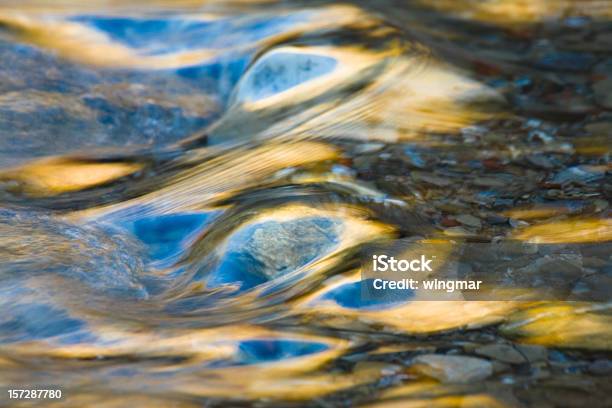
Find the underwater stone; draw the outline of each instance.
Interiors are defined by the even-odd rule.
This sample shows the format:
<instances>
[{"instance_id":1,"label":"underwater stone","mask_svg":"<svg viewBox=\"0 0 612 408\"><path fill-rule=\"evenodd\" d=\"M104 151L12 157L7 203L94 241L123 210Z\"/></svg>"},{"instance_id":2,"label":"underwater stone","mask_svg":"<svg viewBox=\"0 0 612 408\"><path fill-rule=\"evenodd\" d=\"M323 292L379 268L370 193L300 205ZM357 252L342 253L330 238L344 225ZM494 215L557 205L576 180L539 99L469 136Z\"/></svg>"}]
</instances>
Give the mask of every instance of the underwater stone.
<instances>
[{"instance_id":1,"label":"underwater stone","mask_svg":"<svg viewBox=\"0 0 612 408\"><path fill-rule=\"evenodd\" d=\"M230 240L227 251L220 263L208 281L209 285L214 286L231 283L241 283L241 289L247 289L295 270L324 255L338 243L339 236L340 221L319 217L306 217L284 222L268 221L250 226L236 233Z\"/></svg>"},{"instance_id":2,"label":"underwater stone","mask_svg":"<svg viewBox=\"0 0 612 408\"><path fill-rule=\"evenodd\" d=\"M491 344L480 347L474 351L475 353L482 356L492 358L498 360L502 362L513 364L520 364L526 361L524 356L518 351L511 346L503 344Z\"/></svg>"},{"instance_id":3,"label":"underwater stone","mask_svg":"<svg viewBox=\"0 0 612 408\"><path fill-rule=\"evenodd\" d=\"M238 90L235 99L239 101L253 102L267 98L331 72L337 64L336 60L327 56L303 53L298 51L284 50L279 50L271 52L264 56L252 67L238 86Z\"/></svg>"},{"instance_id":4,"label":"underwater stone","mask_svg":"<svg viewBox=\"0 0 612 408\"><path fill-rule=\"evenodd\" d=\"M493 374L493 368L492 363L486 360L472 357L430 354L418 356L414 359L415 369L426 376L432 377L442 382L455 383L469 383L484 380Z\"/></svg>"},{"instance_id":5,"label":"underwater stone","mask_svg":"<svg viewBox=\"0 0 612 408\"><path fill-rule=\"evenodd\" d=\"M578 183L587 183L600 180L605 176L605 170L600 166L595 166L583 165L568 168L558 173L551 181L555 184Z\"/></svg>"}]
</instances>

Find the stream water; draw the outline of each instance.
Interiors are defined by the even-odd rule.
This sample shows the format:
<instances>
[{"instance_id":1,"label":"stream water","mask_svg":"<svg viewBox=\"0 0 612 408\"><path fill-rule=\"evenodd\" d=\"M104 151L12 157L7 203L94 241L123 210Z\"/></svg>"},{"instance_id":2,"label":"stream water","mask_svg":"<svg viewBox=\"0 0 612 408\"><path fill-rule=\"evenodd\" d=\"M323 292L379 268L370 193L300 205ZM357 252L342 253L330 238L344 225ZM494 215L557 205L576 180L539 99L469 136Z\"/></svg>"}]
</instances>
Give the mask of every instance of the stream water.
<instances>
[{"instance_id":1,"label":"stream water","mask_svg":"<svg viewBox=\"0 0 612 408\"><path fill-rule=\"evenodd\" d=\"M612 7L606 0L471 1L192 1L16 1L0 2L0 388L5 406L130 407L272 406L501 407L611 406L612 366L612 241L610 155L612 124ZM364 276L374 253L435 256L444 267L430 278L467 276L485 281L482 293L403 291L401 296L373 298L363 292ZM6 389L62 389L62 399L9 400Z\"/></svg>"}]
</instances>

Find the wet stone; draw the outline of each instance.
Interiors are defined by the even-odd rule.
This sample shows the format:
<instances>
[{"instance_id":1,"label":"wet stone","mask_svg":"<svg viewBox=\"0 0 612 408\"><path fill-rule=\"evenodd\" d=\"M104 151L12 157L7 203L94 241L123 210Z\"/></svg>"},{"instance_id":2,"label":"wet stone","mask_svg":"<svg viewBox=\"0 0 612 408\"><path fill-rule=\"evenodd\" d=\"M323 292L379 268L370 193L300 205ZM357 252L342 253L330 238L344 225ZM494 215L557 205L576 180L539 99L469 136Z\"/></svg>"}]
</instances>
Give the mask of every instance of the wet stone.
<instances>
[{"instance_id":1,"label":"wet stone","mask_svg":"<svg viewBox=\"0 0 612 408\"><path fill-rule=\"evenodd\" d=\"M439 187L445 187L450 186L453 182L451 179L427 174L425 173L415 172L411 175L415 181L419 181Z\"/></svg>"},{"instance_id":2,"label":"wet stone","mask_svg":"<svg viewBox=\"0 0 612 408\"><path fill-rule=\"evenodd\" d=\"M246 75L239 84L236 99L238 101L252 102L265 99L295 87L301 84L332 72L338 63L335 59L328 56L294 52L288 49L272 51L261 58Z\"/></svg>"},{"instance_id":3,"label":"wet stone","mask_svg":"<svg viewBox=\"0 0 612 408\"><path fill-rule=\"evenodd\" d=\"M540 56L534 63L538 67L545 69L553 70L578 72L587 70L594 65L597 61L593 55L589 53L573 52L551 51Z\"/></svg>"},{"instance_id":4,"label":"wet stone","mask_svg":"<svg viewBox=\"0 0 612 408\"><path fill-rule=\"evenodd\" d=\"M531 141L537 141L541 143L549 143L553 141L554 137L547 133L541 130L533 130L529 132L528 136L528 140Z\"/></svg>"},{"instance_id":5,"label":"wet stone","mask_svg":"<svg viewBox=\"0 0 612 408\"><path fill-rule=\"evenodd\" d=\"M548 356L548 352L545 347L536 345L518 344L516 347L522 355L531 363L541 361L545 361Z\"/></svg>"},{"instance_id":6,"label":"wet stone","mask_svg":"<svg viewBox=\"0 0 612 408\"><path fill-rule=\"evenodd\" d=\"M571 183L585 184L603 179L605 175L605 169L601 166L592 166L585 165L581 166L576 166L563 170L555 175L552 179L552 183L561 185Z\"/></svg>"},{"instance_id":7,"label":"wet stone","mask_svg":"<svg viewBox=\"0 0 612 408\"><path fill-rule=\"evenodd\" d=\"M600 81L594 83L593 87L595 95L596 101L602 106L606 108L612 109L612 77L604 80Z\"/></svg>"},{"instance_id":8,"label":"wet stone","mask_svg":"<svg viewBox=\"0 0 612 408\"><path fill-rule=\"evenodd\" d=\"M577 282L574 287L572 293L572 299L590 301L599 301L603 302L610 301L612 294L612 275L600 272L596 272L584 277Z\"/></svg>"},{"instance_id":9,"label":"wet stone","mask_svg":"<svg viewBox=\"0 0 612 408\"><path fill-rule=\"evenodd\" d=\"M477 177L473 182L474 185L482 187L489 187L494 188L499 187L503 187L507 186L509 180L501 179L503 178L483 177Z\"/></svg>"},{"instance_id":10,"label":"wet stone","mask_svg":"<svg viewBox=\"0 0 612 408\"><path fill-rule=\"evenodd\" d=\"M457 227L452 227L444 229L444 234L450 236L457 236L455 237L468 236L473 235L473 233L464 228L460 226L455 226Z\"/></svg>"},{"instance_id":11,"label":"wet stone","mask_svg":"<svg viewBox=\"0 0 612 408\"><path fill-rule=\"evenodd\" d=\"M456 227L460 225L460 224L456 219L451 217L445 216L440 221L440 225L444 226L445 227Z\"/></svg>"},{"instance_id":12,"label":"wet stone","mask_svg":"<svg viewBox=\"0 0 612 408\"><path fill-rule=\"evenodd\" d=\"M502 344L493 344L491 345L487 345L476 349L475 353L481 356L487 357L498 360L502 362L513 364L520 364L526 362L525 357L521 353L511 346Z\"/></svg>"},{"instance_id":13,"label":"wet stone","mask_svg":"<svg viewBox=\"0 0 612 408\"><path fill-rule=\"evenodd\" d=\"M601 359L593 362L587 368L588 372L594 375L603 376L608 376L612 375L612 361L605 359Z\"/></svg>"},{"instance_id":14,"label":"wet stone","mask_svg":"<svg viewBox=\"0 0 612 408\"><path fill-rule=\"evenodd\" d=\"M467 214L462 214L456 217L457 221L466 226L479 229L483 226L480 219L474 216Z\"/></svg>"},{"instance_id":15,"label":"wet stone","mask_svg":"<svg viewBox=\"0 0 612 408\"><path fill-rule=\"evenodd\" d=\"M35 270L37 274L59 275L69 279L85 283L97 291L118 296L127 296L146 297L147 293L139 278L142 274L144 253L136 242L113 231L106 230L97 225L79 226L58 221L50 217L4 210L0 210L0 254L12 254L0 264L0 276Z\"/></svg>"},{"instance_id":16,"label":"wet stone","mask_svg":"<svg viewBox=\"0 0 612 408\"><path fill-rule=\"evenodd\" d=\"M453 356L448 355L429 354L416 357L413 361L413 367L420 373L446 383L469 383L483 380L489 377L493 374L493 367L492 363L486 360L472 357L453 355Z\"/></svg>"},{"instance_id":17,"label":"wet stone","mask_svg":"<svg viewBox=\"0 0 612 408\"><path fill-rule=\"evenodd\" d=\"M552 163L550 159L543 155L531 155L526 158L529 163L534 166L539 168L546 169L550 169L554 168L555 165Z\"/></svg>"},{"instance_id":18,"label":"wet stone","mask_svg":"<svg viewBox=\"0 0 612 408\"><path fill-rule=\"evenodd\" d=\"M240 283L242 289L248 289L269 280L280 276L287 272L296 270L323 255L338 243L341 221L320 217L306 217L284 222L268 221L249 226L237 232L230 240L227 251L220 263L210 277L209 284L215 286L230 283Z\"/></svg>"},{"instance_id":19,"label":"wet stone","mask_svg":"<svg viewBox=\"0 0 612 408\"><path fill-rule=\"evenodd\" d=\"M508 222L508 218L503 216L493 214L486 217L486 220L489 224L496 225L506 224Z\"/></svg>"},{"instance_id":20,"label":"wet stone","mask_svg":"<svg viewBox=\"0 0 612 408\"><path fill-rule=\"evenodd\" d=\"M374 153L383 149L385 145L382 143L363 143L365 144L360 144L355 147L354 152L356 154L363 154Z\"/></svg>"},{"instance_id":21,"label":"wet stone","mask_svg":"<svg viewBox=\"0 0 612 408\"><path fill-rule=\"evenodd\" d=\"M608 136L608 135L612 135L612 121L604 121L602 122L596 122L585 125L585 129L591 134L595 135L600 134Z\"/></svg>"}]
</instances>

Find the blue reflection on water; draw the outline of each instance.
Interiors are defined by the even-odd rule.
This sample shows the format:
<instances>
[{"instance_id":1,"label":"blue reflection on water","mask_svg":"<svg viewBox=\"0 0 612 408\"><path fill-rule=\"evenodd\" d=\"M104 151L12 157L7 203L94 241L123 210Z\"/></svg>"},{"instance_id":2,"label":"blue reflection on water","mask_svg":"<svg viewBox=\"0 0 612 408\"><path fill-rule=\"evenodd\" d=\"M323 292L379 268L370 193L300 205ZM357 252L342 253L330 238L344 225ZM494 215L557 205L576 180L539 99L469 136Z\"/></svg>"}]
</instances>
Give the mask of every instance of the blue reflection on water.
<instances>
[{"instance_id":1,"label":"blue reflection on water","mask_svg":"<svg viewBox=\"0 0 612 408\"><path fill-rule=\"evenodd\" d=\"M166 53L205 47L210 48L222 48L246 45L251 42L255 42L282 32L309 18L311 13L306 12L278 16L264 15L249 18L241 17L232 17L209 20L182 18L178 16L149 18L114 17L93 15L81 15L71 19L89 26L105 33L112 39L134 48L140 48L149 54Z\"/></svg>"},{"instance_id":2,"label":"blue reflection on water","mask_svg":"<svg viewBox=\"0 0 612 408\"><path fill-rule=\"evenodd\" d=\"M250 340L242 341L239 345L237 354L234 361L238 364L244 365L283 360L289 358L294 358L322 352L329 348L327 344L316 342L310 342L295 340L280 340L273 339L269 340Z\"/></svg>"},{"instance_id":3,"label":"blue reflection on water","mask_svg":"<svg viewBox=\"0 0 612 408\"><path fill-rule=\"evenodd\" d=\"M251 55L245 52L241 53L229 53L220 58L214 59L201 64L180 68L176 70L176 74L185 80L193 83L203 89L210 90L217 94L221 101L227 101L234 86L242 76L246 70L251 60Z\"/></svg>"},{"instance_id":4,"label":"blue reflection on water","mask_svg":"<svg viewBox=\"0 0 612 408\"><path fill-rule=\"evenodd\" d=\"M414 297L414 291L401 289L395 290L382 290L378 291L372 289L373 279L365 279L362 281L358 281L345 284L337 287L324 294L321 299L324 300L332 300L342 307L354 309L371 309L378 310L391 308L408 301Z\"/></svg>"},{"instance_id":5,"label":"blue reflection on water","mask_svg":"<svg viewBox=\"0 0 612 408\"><path fill-rule=\"evenodd\" d=\"M186 247L189 241L212 219L212 213L179 213L177 214L162 215L142 218L132 222L131 226L128 227L142 242L146 244L152 259L157 260L172 258L180 254Z\"/></svg>"},{"instance_id":6,"label":"blue reflection on water","mask_svg":"<svg viewBox=\"0 0 612 408\"><path fill-rule=\"evenodd\" d=\"M0 343L6 343L27 340L32 340L41 339L64 334L77 332L85 326L84 322L70 317L65 311L52 307L51 305L39 303L33 303L31 304L19 304L10 306L8 310L4 310L3 316L0 319Z\"/></svg>"}]
</instances>

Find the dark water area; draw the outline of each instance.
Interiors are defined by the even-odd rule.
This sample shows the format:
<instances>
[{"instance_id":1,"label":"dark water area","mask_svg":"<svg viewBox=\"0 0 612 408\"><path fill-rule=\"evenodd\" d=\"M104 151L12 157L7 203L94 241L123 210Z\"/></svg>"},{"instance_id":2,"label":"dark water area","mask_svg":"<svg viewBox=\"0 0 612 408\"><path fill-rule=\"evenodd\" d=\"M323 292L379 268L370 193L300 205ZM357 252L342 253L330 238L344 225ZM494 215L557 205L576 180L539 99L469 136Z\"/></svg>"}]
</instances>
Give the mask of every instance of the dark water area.
<instances>
[{"instance_id":1,"label":"dark water area","mask_svg":"<svg viewBox=\"0 0 612 408\"><path fill-rule=\"evenodd\" d=\"M0 405L14 407L521 407L612 406L612 238L610 156L612 141L612 4L602 0L308 1L67 1L0 1L0 358ZM375 281L370 261L381 253L405 259L435 258L433 271L421 279L479 279L483 290L397 290L378 295L363 290ZM62 398L10 398L10 389L61 389Z\"/></svg>"}]
</instances>

